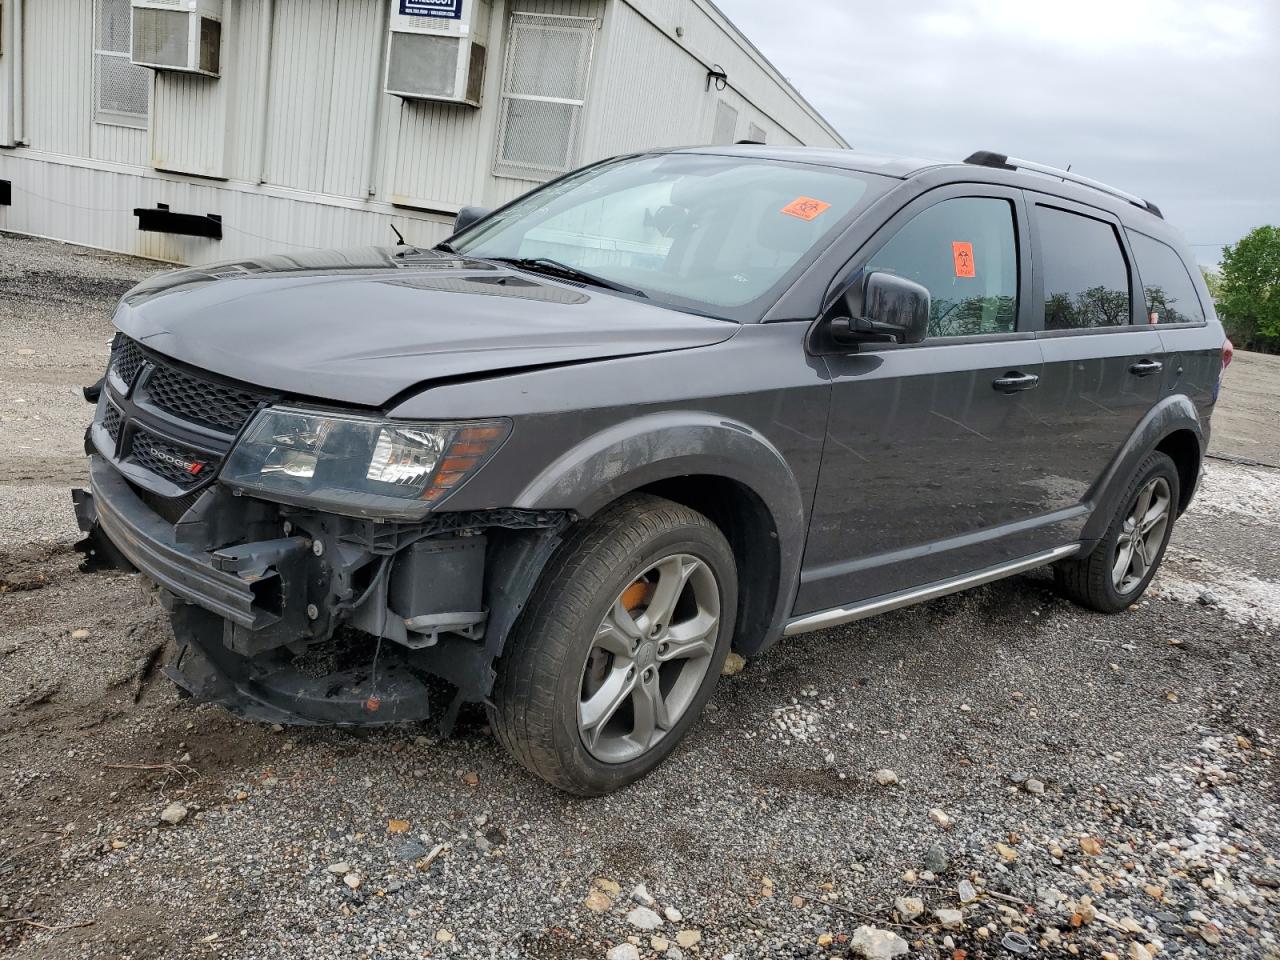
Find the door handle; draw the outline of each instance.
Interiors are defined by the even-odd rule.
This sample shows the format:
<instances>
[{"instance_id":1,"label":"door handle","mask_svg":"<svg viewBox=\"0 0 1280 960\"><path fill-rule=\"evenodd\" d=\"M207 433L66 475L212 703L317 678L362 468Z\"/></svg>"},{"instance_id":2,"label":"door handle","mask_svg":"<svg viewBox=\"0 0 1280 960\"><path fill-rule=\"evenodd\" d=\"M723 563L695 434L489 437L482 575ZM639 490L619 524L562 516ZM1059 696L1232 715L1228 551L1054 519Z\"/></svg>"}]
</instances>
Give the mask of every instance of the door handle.
<instances>
[{"instance_id":1,"label":"door handle","mask_svg":"<svg viewBox=\"0 0 1280 960\"><path fill-rule=\"evenodd\" d=\"M1129 372L1137 376L1142 377L1148 376L1160 372L1163 368L1163 363L1159 361L1149 359L1145 359L1134 363L1129 367Z\"/></svg>"},{"instance_id":2,"label":"door handle","mask_svg":"<svg viewBox=\"0 0 1280 960\"><path fill-rule=\"evenodd\" d=\"M1014 371L995 379L992 384L993 388L1001 392L1010 393L1028 390L1037 387L1040 379L1037 375L1021 373Z\"/></svg>"}]
</instances>

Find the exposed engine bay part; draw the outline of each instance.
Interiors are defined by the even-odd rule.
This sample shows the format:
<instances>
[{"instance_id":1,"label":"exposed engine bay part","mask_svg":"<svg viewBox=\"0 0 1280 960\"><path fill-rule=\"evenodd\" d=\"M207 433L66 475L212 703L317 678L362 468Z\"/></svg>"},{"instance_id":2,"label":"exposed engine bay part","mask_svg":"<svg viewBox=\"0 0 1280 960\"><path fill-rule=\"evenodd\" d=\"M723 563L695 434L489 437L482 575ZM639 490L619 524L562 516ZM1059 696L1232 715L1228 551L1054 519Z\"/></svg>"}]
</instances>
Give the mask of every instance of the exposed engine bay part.
<instances>
[{"instance_id":1,"label":"exposed engine bay part","mask_svg":"<svg viewBox=\"0 0 1280 960\"><path fill-rule=\"evenodd\" d=\"M215 485L199 493L173 523L148 504L148 495L97 457L90 459L94 492L73 491L86 569L141 570L162 589L180 650L166 672L193 697L216 702L245 717L274 722L378 724L425 719L429 710L427 688L437 677L456 688L441 725L450 728L463 702L484 702L493 687L493 666L545 563L573 518L566 512L505 509L436 514L416 524L383 523L309 511L234 495Z\"/></svg>"}]
</instances>

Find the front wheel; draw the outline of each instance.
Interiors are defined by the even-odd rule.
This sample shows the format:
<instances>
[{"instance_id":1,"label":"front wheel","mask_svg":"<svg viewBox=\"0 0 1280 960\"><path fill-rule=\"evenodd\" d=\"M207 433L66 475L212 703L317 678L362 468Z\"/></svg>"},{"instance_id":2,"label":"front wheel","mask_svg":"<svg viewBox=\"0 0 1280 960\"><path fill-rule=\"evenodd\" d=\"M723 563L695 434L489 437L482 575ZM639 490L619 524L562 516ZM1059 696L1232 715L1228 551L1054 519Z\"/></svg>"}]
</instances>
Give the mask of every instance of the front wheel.
<instances>
[{"instance_id":1,"label":"front wheel","mask_svg":"<svg viewBox=\"0 0 1280 960\"><path fill-rule=\"evenodd\" d=\"M506 749L529 770L561 789L590 796L610 792L641 778L664 760L694 723L714 689L733 635L737 602L737 571L731 548L718 528L700 512L648 494L622 499L576 529L549 564L499 666L490 715L492 726Z\"/></svg>"},{"instance_id":2,"label":"front wheel","mask_svg":"<svg viewBox=\"0 0 1280 960\"><path fill-rule=\"evenodd\" d=\"M1171 535L1180 495L1179 474L1173 460L1162 452L1153 452L1138 467L1131 478L1116 515L1102 539L1088 556L1060 562L1055 568L1056 581L1063 595L1082 605L1106 613L1123 611L1143 594L1160 565Z\"/></svg>"}]
</instances>

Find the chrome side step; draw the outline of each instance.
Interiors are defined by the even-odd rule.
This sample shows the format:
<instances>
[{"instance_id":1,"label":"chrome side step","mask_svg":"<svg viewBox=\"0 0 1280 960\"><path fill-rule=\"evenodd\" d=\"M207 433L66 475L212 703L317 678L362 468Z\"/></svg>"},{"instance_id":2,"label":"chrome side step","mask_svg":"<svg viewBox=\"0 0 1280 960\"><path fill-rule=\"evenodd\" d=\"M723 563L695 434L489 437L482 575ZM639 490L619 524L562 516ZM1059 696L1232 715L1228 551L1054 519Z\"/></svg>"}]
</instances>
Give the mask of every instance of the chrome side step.
<instances>
[{"instance_id":1,"label":"chrome side step","mask_svg":"<svg viewBox=\"0 0 1280 960\"><path fill-rule=\"evenodd\" d=\"M859 620L974 587L1044 565L1077 554L1080 544L1070 544L958 577L873 598L853 605L834 608L807 615L791 620L784 629L784 637L831 627Z\"/></svg>"}]
</instances>

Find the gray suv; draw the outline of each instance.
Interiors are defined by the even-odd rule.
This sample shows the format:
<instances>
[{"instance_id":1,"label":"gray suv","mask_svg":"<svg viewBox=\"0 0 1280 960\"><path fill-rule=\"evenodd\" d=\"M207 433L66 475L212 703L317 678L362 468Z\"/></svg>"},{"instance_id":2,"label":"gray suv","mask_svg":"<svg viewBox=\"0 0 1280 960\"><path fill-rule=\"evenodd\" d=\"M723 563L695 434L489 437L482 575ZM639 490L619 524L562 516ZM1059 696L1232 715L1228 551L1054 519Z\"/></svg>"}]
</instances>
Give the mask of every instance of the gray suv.
<instances>
[{"instance_id":1,"label":"gray suv","mask_svg":"<svg viewBox=\"0 0 1280 960\"><path fill-rule=\"evenodd\" d=\"M674 750L710 698L729 650L755 657L785 636L830 627L1052 563L1066 596L1103 613L1123 610L1143 593L1196 486L1228 345L1188 248L1151 203L1091 180L984 151L959 164L881 158L846 152L744 145L631 154L576 171L495 211L463 210L454 237L438 246L281 255L168 273L140 284L121 300L107 375L86 393L98 406L86 438L92 489L74 491L87 567L136 568L160 588L178 644L166 673L187 693L253 719L286 723L375 724L436 719L448 730L465 704L484 703L499 740L526 768L569 792L602 794L642 777Z\"/></svg>"}]
</instances>

